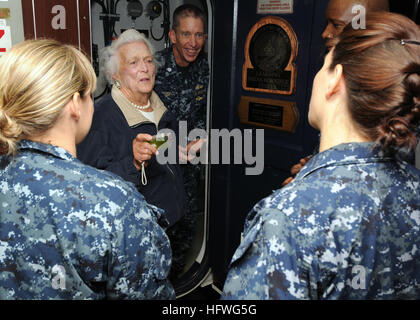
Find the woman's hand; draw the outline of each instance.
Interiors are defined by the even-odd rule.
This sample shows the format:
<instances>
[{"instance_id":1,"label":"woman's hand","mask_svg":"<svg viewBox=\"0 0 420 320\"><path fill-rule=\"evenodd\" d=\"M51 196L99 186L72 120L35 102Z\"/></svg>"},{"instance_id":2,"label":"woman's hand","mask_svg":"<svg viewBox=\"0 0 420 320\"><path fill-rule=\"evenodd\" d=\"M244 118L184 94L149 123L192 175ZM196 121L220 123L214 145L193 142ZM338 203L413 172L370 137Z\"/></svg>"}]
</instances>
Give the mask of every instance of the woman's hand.
<instances>
[{"instance_id":1,"label":"woman's hand","mask_svg":"<svg viewBox=\"0 0 420 320\"><path fill-rule=\"evenodd\" d=\"M142 163L147 161L151 159L152 155L157 155L157 151L156 147L148 142L152 140L152 136L148 134L138 134L134 140L133 141L133 155L134 157L133 161L134 165L139 172L141 169ZM146 162L145 165L147 164Z\"/></svg>"}]
</instances>

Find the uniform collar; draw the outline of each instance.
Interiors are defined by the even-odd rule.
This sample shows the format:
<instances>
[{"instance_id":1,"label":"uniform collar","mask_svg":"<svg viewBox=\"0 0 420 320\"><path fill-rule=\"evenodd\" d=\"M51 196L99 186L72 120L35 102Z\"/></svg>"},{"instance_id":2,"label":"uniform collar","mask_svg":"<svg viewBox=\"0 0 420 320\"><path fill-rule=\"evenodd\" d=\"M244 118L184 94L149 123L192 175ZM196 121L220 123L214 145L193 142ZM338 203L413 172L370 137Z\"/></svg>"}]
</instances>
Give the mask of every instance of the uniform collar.
<instances>
[{"instance_id":1,"label":"uniform collar","mask_svg":"<svg viewBox=\"0 0 420 320\"><path fill-rule=\"evenodd\" d=\"M173 48L172 46L168 48L167 49L166 55L169 57L169 64L170 65L166 66L176 70L178 66L176 63L175 57L173 52Z\"/></svg>"},{"instance_id":2,"label":"uniform collar","mask_svg":"<svg viewBox=\"0 0 420 320\"><path fill-rule=\"evenodd\" d=\"M46 144L28 140L23 140L19 142L18 149L19 151L28 150L35 150L42 153L47 153L61 159L69 161L74 161L76 158L69 152L63 148L49 144Z\"/></svg>"},{"instance_id":3,"label":"uniform collar","mask_svg":"<svg viewBox=\"0 0 420 320\"><path fill-rule=\"evenodd\" d=\"M321 168L331 166L355 164L377 162L383 162L393 160L389 157L385 157L383 152L371 142L365 142L363 143L346 143L337 145L316 155L312 158L308 162L296 176L295 180L299 180L302 179L313 172Z\"/></svg>"}]
</instances>

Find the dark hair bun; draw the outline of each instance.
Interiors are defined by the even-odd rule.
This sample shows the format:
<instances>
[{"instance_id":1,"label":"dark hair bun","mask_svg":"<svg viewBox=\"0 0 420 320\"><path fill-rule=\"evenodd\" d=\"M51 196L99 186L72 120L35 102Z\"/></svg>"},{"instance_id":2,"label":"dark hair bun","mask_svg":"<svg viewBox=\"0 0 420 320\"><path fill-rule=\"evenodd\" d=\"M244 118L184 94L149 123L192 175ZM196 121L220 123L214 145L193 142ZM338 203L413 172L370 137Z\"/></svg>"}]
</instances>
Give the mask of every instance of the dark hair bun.
<instances>
[{"instance_id":1,"label":"dark hair bun","mask_svg":"<svg viewBox=\"0 0 420 320\"><path fill-rule=\"evenodd\" d=\"M396 114L390 117L382 126L381 131L382 135L381 142L384 146L393 151L406 147L406 148L411 149L416 146L417 140L415 133L418 129L416 128L420 120L420 65L416 63L412 63L402 71L407 74L404 84L405 88L406 96L405 102L393 111Z\"/></svg>"},{"instance_id":2,"label":"dark hair bun","mask_svg":"<svg viewBox=\"0 0 420 320\"><path fill-rule=\"evenodd\" d=\"M420 120L420 29L413 21L406 17L395 13L383 12L376 12L366 15L366 29L355 29L349 24L341 34L335 46L330 71L338 64L343 65L343 74L346 80L349 110L352 117L364 135L371 140L380 144L386 154L394 154L400 150L405 151L412 149L416 146L416 135Z\"/></svg>"}]
</instances>

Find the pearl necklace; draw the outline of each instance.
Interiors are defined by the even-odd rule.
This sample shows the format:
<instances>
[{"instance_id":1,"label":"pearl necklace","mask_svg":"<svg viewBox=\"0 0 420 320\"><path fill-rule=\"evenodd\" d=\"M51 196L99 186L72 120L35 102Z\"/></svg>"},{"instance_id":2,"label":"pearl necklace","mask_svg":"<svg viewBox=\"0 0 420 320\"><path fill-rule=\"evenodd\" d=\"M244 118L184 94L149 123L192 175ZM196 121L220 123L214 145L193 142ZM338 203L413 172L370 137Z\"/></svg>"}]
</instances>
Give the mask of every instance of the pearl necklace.
<instances>
[{"instance_id":1,"label":"pearl necklace","mask_svg":"<svg viewBox=\"0 0 420 320\"><path fill-rule=\"evenodd\" d=\"M149 108L150 106L150 99L149 99L147 104L143 106L140 106L130 101L129 101L131 105L135 107L137 110L141 111Z\"/></svg>"}]
</instances>

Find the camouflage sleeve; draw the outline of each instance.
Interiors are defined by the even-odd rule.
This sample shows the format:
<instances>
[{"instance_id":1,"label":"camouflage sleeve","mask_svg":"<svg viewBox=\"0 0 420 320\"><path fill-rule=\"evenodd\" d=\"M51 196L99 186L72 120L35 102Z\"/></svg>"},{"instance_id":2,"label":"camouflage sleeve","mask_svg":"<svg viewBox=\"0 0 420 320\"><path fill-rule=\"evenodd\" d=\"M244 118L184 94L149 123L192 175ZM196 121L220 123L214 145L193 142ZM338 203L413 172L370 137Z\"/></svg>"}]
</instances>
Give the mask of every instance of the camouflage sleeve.
<instances>
[{"instance_id":1,"label":"camouflage sleeve","mask_svg":"<svg viewBox=\"0 0 420 320\"><path fill-rule=\"evenodd\" d=\"M175 299L175 294L173 288L167 278L170 269L171 261L171 251L169 241L163 229L158 225L156 216L158 212L153 212L158 209L149 205L144 201L139 200L137 196L133 195L126 203L123 209L128 213L116 218L114 224L110 239L112 248L109 260L110 277L108 282L107 293L109 299Z\"/></svg>"},{"instance_id":2,"label":"camouflage sleeve","mask_svg":"<svg viewBox=\"0 0 420 320\"><path fill-rule=\"evenodd\" d=\"M249 227L243 241L233 256L229 272L224 287L222 299L233 300L304 299L308 299L309 293L305 279L307 272L299 246L299 242L303 236L285 214L276 209L265 209L258 213Z\"/></svg>"}]
</instances>

